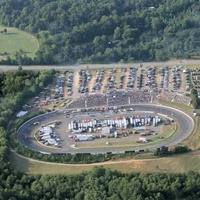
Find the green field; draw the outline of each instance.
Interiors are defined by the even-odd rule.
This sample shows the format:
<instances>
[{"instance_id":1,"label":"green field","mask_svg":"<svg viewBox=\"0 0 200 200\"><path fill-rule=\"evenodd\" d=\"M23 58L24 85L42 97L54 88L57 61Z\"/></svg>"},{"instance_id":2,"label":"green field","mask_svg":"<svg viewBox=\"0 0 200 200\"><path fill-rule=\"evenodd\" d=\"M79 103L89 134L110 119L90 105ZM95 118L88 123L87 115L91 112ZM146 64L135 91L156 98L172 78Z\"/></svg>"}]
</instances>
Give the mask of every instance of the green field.
<instances>
[{"instance_id":1,"label":"green field","mask_svg":"<svg viewBox=\"0 0 200 200\"><path fill-rule=\"evenodd\" d=\"M19 52L21 49L23 52L23 53L32 58L35 57L35 54L39 47L39 43L37 39L32 35L23 31L21 31L15 28L6 27L4 27L0 26L0 32L4 30L6 28L8 32L4 33L0 33L0 60L3 59L4 59L8 56L10 56L12 58L14 56L15 52Z\"/></svg>"},{"instance_id":2,"label":"green field","mask_svg":"<svg viewBox=\"0 0 200 200\"><path fill-rule=\"evenodd\" d=\"M9 159L11 162L13 168L20 171L31 174L78 174L83 172L92 170L96 166L101 166L115 170L118 170L125 173L142 172L155 172L182 173L187 172L192 170L193 171L200 172L200 151L195 153L190 153L168 157L163 158L151 159L135 159L111 161L106 162L102 163L90 164L68 164L50 163L46 162L38 161L31 159L20 157L14 153L10 153Z\"/></svg>"}]
</instances>

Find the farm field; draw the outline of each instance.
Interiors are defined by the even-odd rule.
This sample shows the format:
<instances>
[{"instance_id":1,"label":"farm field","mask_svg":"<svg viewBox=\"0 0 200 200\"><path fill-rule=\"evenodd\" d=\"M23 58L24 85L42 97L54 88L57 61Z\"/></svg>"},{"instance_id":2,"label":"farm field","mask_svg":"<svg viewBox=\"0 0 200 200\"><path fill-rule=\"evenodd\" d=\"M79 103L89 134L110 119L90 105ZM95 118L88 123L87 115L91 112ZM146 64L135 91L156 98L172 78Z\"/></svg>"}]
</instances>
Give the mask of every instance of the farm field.
<instances>
[{"instance_id":1,"label":"farm field","mask_svg":"<svg viewBox=\"0 0 200 200\"><path fill-rule=\"evenodd\" d=\"M32 35L23 31L21 31L15 28L5 27L0 26L0 31L2 31L5 29L8 31L5 33L1 33L0 36L0 60L3 59L4 59L8 56L10 56L12 58L16 52L23 52L23 54L25 54L29 57L33 58L34 57L36 52L39 48L39 43L37 39Z\"/></svg>"}]
</instances>

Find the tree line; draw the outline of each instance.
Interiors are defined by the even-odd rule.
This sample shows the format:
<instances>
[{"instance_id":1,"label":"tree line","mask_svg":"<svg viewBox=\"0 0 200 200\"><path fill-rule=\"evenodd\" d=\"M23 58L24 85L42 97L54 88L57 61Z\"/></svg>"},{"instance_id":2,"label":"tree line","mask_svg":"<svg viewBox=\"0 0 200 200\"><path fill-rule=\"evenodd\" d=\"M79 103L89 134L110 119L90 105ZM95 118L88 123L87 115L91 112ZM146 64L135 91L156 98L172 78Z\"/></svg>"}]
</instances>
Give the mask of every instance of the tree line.
<instances>
[{"instance_id":1,"label":"tree line","mask_svg":"<svg viewBox=\"0 0 200 200\"><path fill-rule=\"evenodd\" d=\"M189 200L200 199L200 194L199 190L200 184L200 177L199 173L191 172L184 174L155 174L146 173L124 174L114 170L97 167L90 172L86 172L79 175L30 175L16 172L4 165L0 167L0 174L1 178L0 187L0 199L14 199L27 200L25 199L36 200L40 199L49 200L64 200L68 199L73 200L128 200L132 199L137 200L161 200L182 199Z\"/></svg>"},{"instance_id":2,"label":"tree line","mask_svg":"<svg viewBox=\"0 0 200 200\"><path fill-rule=\"evenodd\" d=\"M199 38L200 34L199 15L199 1L195 0L154 0L150 1L142 0L98 0L94 1L86 0L57 0L15 0L15 2L4 0L0 0L0 23L5 26L10 26L15 27L33 34L37 37L40 43L40 47L34 59L30 59L25 55L17 52L13 59L9 57L6 61L1 61L1 64L52 64L75 63L98 63L121 62L160 60L166 60L173 57L178 58L189 58L195 56L199 56L200 48Z\"/></svg>"},{"instance_id":3,"label":"tree line","mask_svg":"<svg viewBox=\"0 0 200 200\"><path fill-rule=\"evenodd\" d=\"M197 89L193 88L192 88L190 93L191 101L192 104L194 109L200 108L199 107L200 101L199 101Z\"/></svg>"},{"instance_id":4,"label":"tree line","mask_svg":"<svg viewBox=\"0 0 200 200\"><path fill-rule=\"evenodd\" d=\"M15 71L9 71L5 73L1 72L0 75L0 162L7 158L8 148L8 141L11 141L10 136L15 135L16 138L16 127L11 132L12 123L10 123L15 117L16 112L20 110L27 100L39 93L43 89L46 84L50 83L53 79L54 70L32 71L25 71L20 68Z\"/></svg>"}]
</instances>

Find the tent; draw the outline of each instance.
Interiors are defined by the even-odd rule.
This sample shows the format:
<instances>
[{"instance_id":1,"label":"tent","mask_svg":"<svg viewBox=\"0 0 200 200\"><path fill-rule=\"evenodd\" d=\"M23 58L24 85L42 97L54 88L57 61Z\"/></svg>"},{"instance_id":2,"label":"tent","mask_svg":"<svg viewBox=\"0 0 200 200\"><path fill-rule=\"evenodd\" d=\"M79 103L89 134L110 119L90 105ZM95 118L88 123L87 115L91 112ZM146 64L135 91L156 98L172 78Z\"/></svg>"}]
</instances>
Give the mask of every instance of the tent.
<instances>
[{"instance_id":1,"label":"tent","mask_svg":"<svg viewBox=\"0 0 200 200\"><path fill-rule=\"evenodd\" d=\"M21 111L15 116L19 118L27 114L29 112L27 111Z\"/></svg>"}]
</instances>

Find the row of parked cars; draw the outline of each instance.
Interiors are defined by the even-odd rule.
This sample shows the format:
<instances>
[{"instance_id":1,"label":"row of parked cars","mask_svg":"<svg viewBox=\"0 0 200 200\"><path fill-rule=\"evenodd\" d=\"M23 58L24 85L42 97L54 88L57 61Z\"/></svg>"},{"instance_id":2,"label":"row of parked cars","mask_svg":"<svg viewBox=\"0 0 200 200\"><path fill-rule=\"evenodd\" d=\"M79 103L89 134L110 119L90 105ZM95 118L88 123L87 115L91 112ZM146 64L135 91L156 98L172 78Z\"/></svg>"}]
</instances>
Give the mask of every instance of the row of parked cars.
<instances>
[{"instance_id":1,"label":"row of parked cars","mask_svg":"<svg viewBox=\"0 0 200 200\"><path fill-rule=\"evenodd\" d=\"M184 72L186 79L186 89L185 87L186 91L189 91L191 88L191 82L190 75L190 71L191 70L187 69L182 71Z\"/></svg>"},{"instance_id":2,"label":"row of parked cars","mask_svg":"<svg viewBox=\"0 0 200 200\"><path fill-rule=\"evenodd\" d=\"M128 79L126 87L128 89L133 89L134 88L137 77L137 68L129 68L129 72Z\"/></svg>"},{"instance_id":3,"label":"row of parked cars","mask_svg":"<svg viewBox=\"0 0 200 200\"><path fill-rule=\"evenodd\" d=\"M173 89L179 89L181 85L181 81L182 83L181 78L180 71L180 67L176 66L173 66L172 71L172 83Z\"/></svg>"},{"instance_id":4,"label":"row of parked cars","mask_svg":"<svg viewBox=\"0 0 200 200\"><path fill-rule=\"evenodd\" d=\"M73 86L74 72L73 71L69 71L71 72L67 72L69 73L67 81L67 92L70 97L73 93Z\"/></svg>"},{"instance_id":5,"label":"row of parked cars","mask_svg":"<svg viewBox=\"0 0 200 200\"><path fill-rule=\"evenodd\" d=\"M106 86L107 89L113 89L115 86L116 76L113 75L109 75L107 78L107 82L108 82Z\"/></svg>"},{"instance_id":6,"label":"row of parked cars","mask_svg":"<svg viewBox=\"0 0 200 200\"><path fill-rule=\"evenodd\" d=\"M92 91L99 91L100 90L102 86L102 82L104 77L105 72L102 68L101 70L97 70L96 73L95 81L92 88Z\"/></svg>"},{"instance_id":7,"label":"row of parked cars","mask_svg":"<svg viewBox=\"0 0 200 200\"><path fill-rule=\"evenodd\" d=\"M146 74L147 78L147 81L146 79L145 85L150 87L151 88L156 88L157 86L155 79L156 79L156 68L154 67L152 67L148 69L147 72L147 76Z\"/></svg>"},{"instance_id":8,"label":"row of parked cars","mask_svg":"<svg viewBox=\"0 0 200 200\"><path fill-rule=\"evenodd\" d=\"M168 89L169 79L169 70L168 66L163 66L165 67L161 68L160 73L160 88L167 89Z\"/></svg>"},{"instance_id":9,"label":"row of parked cars","mask_svg":"<svg viewBox=\"0 0 200 200\"><path fill-rule=\"evenodd\" d=\"M92 78L92 74L87 70L80 70L79 73L79 79L78 92L81 93L85 93L89 91L88 84L91 80Z\"/></svg>"},{"instance_id":10,"label":"row of parked cars","mask_svg":"<svg viewBox=\"0 0 200 200\"><path fill-rule=\"evenodd\" d=\"M194 82L195 87L199 89L200 87L200 70L198 69L193 69L191 73L193 84Z\"/></svg>"},{"instance_id":11,"label":"row of parked cars","mask_svg":"<svg viewBox=\"0 0 200 200\"><path fill-rule=\"evenodd\" d=\"M60 97L64 97L64 88L65 80L65 76L63 73L61 76L56 78L55 94L55 99L59 98Z\"/></svg>"}]
</instances>

